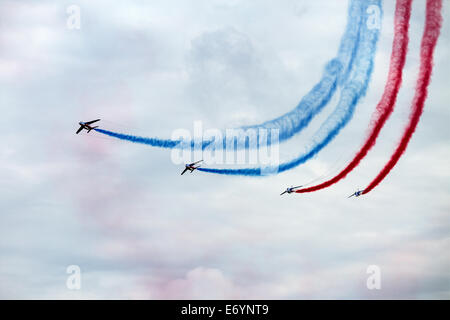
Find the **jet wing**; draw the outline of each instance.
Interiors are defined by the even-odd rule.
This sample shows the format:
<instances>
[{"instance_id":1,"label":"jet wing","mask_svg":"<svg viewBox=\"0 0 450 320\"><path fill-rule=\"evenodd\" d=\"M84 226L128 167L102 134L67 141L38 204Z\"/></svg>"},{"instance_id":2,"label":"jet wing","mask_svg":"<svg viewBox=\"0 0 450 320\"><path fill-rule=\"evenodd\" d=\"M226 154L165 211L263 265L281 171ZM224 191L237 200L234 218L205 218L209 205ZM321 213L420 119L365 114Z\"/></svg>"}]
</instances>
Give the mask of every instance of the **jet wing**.
<instances>
[{"instance_id":1,"label":"jet wing","mask_svg":"<svg viewBox=\"0 0 450 320\"><path fill-rule=\"evenodd\" d=\"M188 168L186 167L181 174L182 176L187 170L188 172Z\"/></svg>"},{"instance_id":2,"label":"jet wing","mask_svg":"<svg viewBox=\"0 0 450 320\"><path fill-rule=\"evenodd\" d=\"M355 194L353 194L348 197L349 198L353 196L355 196Z\"/></svg>"},{"instance_id":3,"label":"jet wing","mask_svg":"<svg viewBox=\"0 0 450 320\"><path fill-rule=\"evenodd\" d=\"M202 162L204 160L200 160L198 161L197 161L193 163L189 164L192 166L193 166L198 163Z\"/></svg>"},{"instance_id":4,"label":"jet wing","mask_svg":"<svg viewBox=\"0 0 450 320\"><path fill-rule=\"evenodd\" d=\"M85 122L85 124L89 125L99 121L102 119L95 119L97 120L88 121L90 122Z\"/></svg>"},{"instance_id":5,"label":"jet wing","mask_svg":"<svg viewBox=\"0 0 450 320\"><path fill-rule=\"evenodd\" d=\"M83 126L79 126L81 127L77 130L76 134L78 134L83 130Z\"/></svg>"},{"instance_id":6,"label":"jet wing","mask_svg":"<svg viewBox=\"0 0 450 320\"><path fill-rule=\"evenodd\" d=\"M288 191L285 191L281 193L280 196L286 193Z\"/></svg>"}]
</instances>

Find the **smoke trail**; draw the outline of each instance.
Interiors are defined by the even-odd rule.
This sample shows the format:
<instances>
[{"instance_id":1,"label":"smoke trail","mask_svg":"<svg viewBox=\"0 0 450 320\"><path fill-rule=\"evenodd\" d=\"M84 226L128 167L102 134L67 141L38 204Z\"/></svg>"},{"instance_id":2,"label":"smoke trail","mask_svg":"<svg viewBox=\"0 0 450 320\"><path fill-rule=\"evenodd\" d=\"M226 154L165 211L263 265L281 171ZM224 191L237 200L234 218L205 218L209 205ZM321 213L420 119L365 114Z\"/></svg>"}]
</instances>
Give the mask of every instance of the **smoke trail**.
<instances>
[{"instance_id":1,"label":"smoke trail","mask_svg":"<svg viewBox=\"0 0 450 320\"><path fill-rule=\"evenodd\" d=\"M335 92L338 85L342 85L347 80L352 67L359 44L360 38L360 33L363 23L362 19L365 7L363 1L351 1L348 12L348 23L338 51L337 57L328 62L326 66L320 82L314 86L310 92L302 99L295 109L282 116L258 125L246 126L242 127L243 130L254 129L256 133L261 129L279 129L279 142L285 141L306 127L310 122L328 103ZM257 140L260 138L258 133Z\"/></svg>"},{"instance_id":2,"label":"smoke trail","mask_svg":"<svg viewBox=\"0 0 450 320\"><path fill-rule=\"evenodd\" d=\"M377 138L381 130L393 111L402 80L402 73L405 63L409 40L408 35L409 23L411 11L412 0L398 0L396 4L394 27L394 36L390 61L390 67L387 81L385 85L384 92L376 108L372 117L372 127L366 140L361 148L346 167L334 177L320 184L303 189L297 190L296 193L303 193L312 192L326 188L345 178L347 174L353 170L367 154L370 149L375 145Z\"/></svg>"},{"instance_id":3,"label":"smoke trail","mask_svg":"<svg viewBox=\"0 0 450 320\"><path fill-rule=\"evenodd\" d=\"M427 0L425 29L422 37L420 58L421 62L416 88L415 95L412 102L411 111L409 122L405 128L404 133L398 146L388 162L371 183L364 189L363 194L367 194L373 189L388 175L390 171L396 164L405 151L421 117L427 95L427 88L430 82L433 65L433 53L438 40L442 23L442 17L441 13L442 5L442 0Z\"/></svg>"},{"instance_id":4,"label":"smoke trail","mask_svg":"<svg viewBox=\"0 0 450 320\"><path fill-rule=\"evenodd\" d=\"M248 129L256 133L256 138L258 141L260 133L259 129L264 129L269 130L274 128L279 130L279 142L285 141L305 128L313 118L317 114L326 106L334 94L338 86L343 84L347 79L352 68L359 43L360 30L363 24L364 9L367 7L364 0L351 0L349 5L348 14L348 22L338 50L337 56L327 63L323 72L321 80L303 97L295 109L275 119L256 125L241 127L242 131L239 131L236 138L238 148L242 146L247 148L250 146L246 142ZM126 134L118 133L102 129L98 129L95 131L120 139L150 145L155 147L168 148L190 148L194 147L194 141L189 141L164 139L140 137ZM202 141L201 147L204 149L214 142L214 140ZM222 134L223 138L223 145L226 145L226 134Z\"/></svg>"},{"instance_id":5,"label":"smoke trail","mask_svg":"<svg viewBox=\"0 0 450 320\"><path fill-rule=\"evenodd\" d=\"M256 168L230 169L200 168L197 170L201 171L219 174L234 175L257 176L266 175L267 172L278 173L289 170L307 161L313 157L337 136L341 129L351 120L356 106L360 99L365 95L373 69L373 61L376 50L376 45L378 41L379 28L369 28L367 24L362 30L360 37L360 45L355 58L354 66L349 79L342 90L340 100L334 111L323 124L312 140L307 151L288 162L283 163L276 167L268 168L264 168L260 167ZM367 8L376 5L381 10L381 2L378 0L365 1Z\"/></svg>"},{"instance_id":6,"label":"smoke trail","mask_svg":"<svg viewBox=\"0 0 450 320\"><path fill-rule=\"evenodd\" d=\"M116 138L136 143L140 143L162 148L174 148L176 145L180 143L180 141L166 140L155 138L149 138L136 136L117 133L110 131L102 129L96 128L94 130L100 133Z\"/></svg>"}]
</instances>

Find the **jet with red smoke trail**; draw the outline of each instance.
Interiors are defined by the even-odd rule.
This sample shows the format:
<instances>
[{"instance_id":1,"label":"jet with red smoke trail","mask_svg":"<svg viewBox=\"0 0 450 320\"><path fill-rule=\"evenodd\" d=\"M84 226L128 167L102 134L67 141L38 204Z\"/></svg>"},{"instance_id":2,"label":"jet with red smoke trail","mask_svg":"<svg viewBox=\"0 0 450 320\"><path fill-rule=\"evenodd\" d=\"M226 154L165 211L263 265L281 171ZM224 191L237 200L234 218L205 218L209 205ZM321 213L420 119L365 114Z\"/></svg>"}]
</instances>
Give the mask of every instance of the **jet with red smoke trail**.
<instances>
[{"instance_id":1,"label":"jet with red smoke trail","mask_svg":"<svg viewBox=\"0 0 450 320\"><path fill-rule=\"evenodd\" d=\"M364 191L365 190L359 190L357 191L348 197L349 198L354 197L352 196L358 197L362 195Z\"/></svg>"},{"instance_id":2,"label":"jet with red smoke trail","mask_svg":"<svg viewBox=\"0 0 450 320\"><path fill-rule=\"evenodd\" d=\"M408 47L409 39L408 35L412 4L412 0L398 0L396 4L394 24L394 37L392 45L392 50L388 78L386 82L383 94L372 116L372 126L364 144L355 156L341 172L332 178L317 185L296 191L300 193L314 192L331 186L343 179L354 169L358 166L375 144L380 133L385 124L394 110L395 105L398 93L400 89L402 81L403 69L405 64Z\"/></svg>"},{"instance_id":3,"label":"jet with red smoke trail","mask_svg":"<svg viewBox=\"0 0 450 320\"><path fill-rule=\"evenodd\" d=\"M416 129L422 115L428 92L428 88L431 78L433 67L433 57L435 48L439 38L442 25L442 0L427 0L426 5L426 13L425 28L423 34L421 43L420 62L419 74L417 79L415 93L411 107L411 112L408 123L404 130L402 137L394 152L389 160L384 167L372 181L364 190L364 194L368 193L384 180L384 179L395 166L404 153Z\"/></svg>"},{"instance_id":4,"label":"jet with red smoke trail","mask_svg":"<svg viewBox=\"0 0 450 320\"><path fill-rule=\"evenodd\" d=\"M286 193L290 194L291 193L295 192L295 190L302 187L303 186L295 186L297 187L290 186L292 187L288 187L285 191L280 194L280 196Z\"/></svg>"}]
</instances>

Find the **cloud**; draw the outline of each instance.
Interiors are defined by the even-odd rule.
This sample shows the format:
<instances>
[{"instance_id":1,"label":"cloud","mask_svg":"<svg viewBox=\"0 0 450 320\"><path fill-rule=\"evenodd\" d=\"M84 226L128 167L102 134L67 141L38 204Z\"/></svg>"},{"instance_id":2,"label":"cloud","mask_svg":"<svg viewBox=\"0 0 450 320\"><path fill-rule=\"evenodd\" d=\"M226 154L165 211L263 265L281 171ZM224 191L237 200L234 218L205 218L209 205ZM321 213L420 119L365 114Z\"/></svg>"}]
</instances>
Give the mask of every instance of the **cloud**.
<instances>
[{"instance_id":1,"label":"cloud","mask_svg":"<svg viewBox=\"0 0 450 320\"><path fill-rule=\"evenodd\" d=\"M279 197L279 193L287 186L306 183L337 170L362 142L371 114L383 90L391 47L393 2L385 2L383 26L371 86L356 115L339 137L310 164L279 176L256 179L194 174L180 178L181 168L171 163L168 152L90 135L74 135L77 122L99 116L104 126L147 136L155 135L169 137L173 129L192 127L193 120L203 119L205 126L222 128L242 122L250 124L273 118L290 110L318 79L324 63L335 54L346 19L346 7L333 1L286 1L276 5L269 1L247 2L200 1L195 3L130 1L121 3L80 1L82 24L81 31L67 31L65 4L46 1L2 1L0 5L1 23L0 81L2 85L0 129L3 144L0 153L0 284L1 298L119 298L327 298L449 298L449 189L447 161L449 140L447 127L448 77L445 65L449 48L449 20L444 20L443 33L436 51L436 64L423 119L406 153L393 172L374 193L354 201L345 198L373 177L391 152L407 118L413 87L405 86L400 93L397 108L374 149L357 170L336 186L307 196ZM423 18L423 3L414 1L406 79L415 77ZM371 263L381 266L383 290L376 292L366 290L366 269ZM74 264L81 266L83 290L75 292L66 289L66 266ZM311 123L311 128L285 146L297 151L329 114L329 109Z\"/></svg>"},{"instance_id":2,"label":"cloud","mask_svg":"<svg viewBox=\"0 0 450 320\"><path fill-rule=\"evenodd\" d=\"M237 294L235 292L237 290L231 281L224 276L220 270L207 268L198 267L189 271L184 278L172 280L166 283L160 288L158 288L158 292L153 292L152 298L161 299L230 299Z\"/></svg>"}]
</instances>

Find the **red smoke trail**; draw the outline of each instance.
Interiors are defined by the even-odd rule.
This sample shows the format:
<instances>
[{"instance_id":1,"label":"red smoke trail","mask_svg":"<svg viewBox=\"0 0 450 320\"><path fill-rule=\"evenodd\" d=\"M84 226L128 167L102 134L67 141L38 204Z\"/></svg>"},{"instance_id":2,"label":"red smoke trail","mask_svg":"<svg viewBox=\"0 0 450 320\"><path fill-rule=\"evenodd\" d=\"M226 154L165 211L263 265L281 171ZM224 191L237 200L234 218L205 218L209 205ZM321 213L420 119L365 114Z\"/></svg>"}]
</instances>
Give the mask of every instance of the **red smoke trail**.
<instances>
[{"instance_id":1,"label":"red smoke trail","mask_svg":"<svg viewBox=\"0 0 450 320\"><path fill-rule=\"evenodd\" d=\"M388 77L383 94L372 116L371 126L372 128L364 144L349 164L337 175L331 179L324 182L318 185L298 190L295 192L300 193L311 192L326 188L336 183L345 177L348 173L352 171L367 154L369 150L373 147L380 132L385 123L393 111L398 93L401 85L402 77L402 71L406 60L406 56L409 38L408 37L409 22L410 18L412 0L398 0L396 4L394 27L394 36L390 61L390 67Z\"/></svg>"},{"instance_id":2,"label":"red smoke trail","mask_svg":"<svg viewBox=\"0 0 450 320\"><path fill-rule=\"evenodd\" d=\"M387 176L390 171L396 164L405 151L410 140L416 128L422 114L427 94L427 88L429 84L432 72L433 64L433 55L436 44L439 37L442 21L441 8L442 10L442 0L427 0L425 28L421 45L421 62L419 74L416 87L415 95L412 102L410 118L400 142L395 151L388 162L372 182L364 189L363 194L370 192L374 188Z\"/></svg>"}]
</instances>

